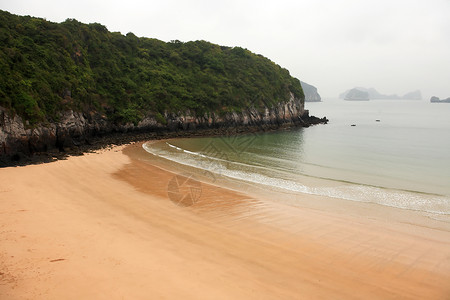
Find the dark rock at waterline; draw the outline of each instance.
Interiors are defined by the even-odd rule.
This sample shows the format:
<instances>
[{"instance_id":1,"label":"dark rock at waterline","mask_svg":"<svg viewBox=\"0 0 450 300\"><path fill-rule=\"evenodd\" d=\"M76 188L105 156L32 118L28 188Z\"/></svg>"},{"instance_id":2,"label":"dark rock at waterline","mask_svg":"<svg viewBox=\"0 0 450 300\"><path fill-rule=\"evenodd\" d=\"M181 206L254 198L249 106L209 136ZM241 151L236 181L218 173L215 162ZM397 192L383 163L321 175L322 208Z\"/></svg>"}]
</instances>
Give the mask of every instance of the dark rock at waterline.
<instances>
[{"instance_id":1,"label":"dark rock at waterline","mask_svg":"<svg viewBox=\"0 0 450 300\"><path fill-rule=\"evenodd\" d=\"M260 131L267 131L291 127L306 127L317 124L326 124L329 119L310 116L308 110L304 110L302 101L292 96L290 101L279 104L270 108L248 108L239 112L232 112L220 116L214 113L202 116L195 116L188 111L182 114L164 114L166 124L157 123L155 116L148 116L137 124L116 124L111 122L103 115L96 113L89 114L71 111L64 112L57 123L45 124L29 129L18 115L12 115L0 106L0 166L21 165L51 161L64 158L68 155L81 155L85 152L101 148L113 144L118 145L138 141L166 138L239 134Z\"/></svg>"},{"instance_id":2,"label":"dark rock at waterline","mask_svg":"<svg viewBox=\"0 0 450 300\"><path fill-rule=\"evenodd\" d=\"M433 96L432 98L431 96L430 102L433 103L450 103L450 97L446 99L442 99L442 101L440 98Z\"/></svg>"}]
</instances>

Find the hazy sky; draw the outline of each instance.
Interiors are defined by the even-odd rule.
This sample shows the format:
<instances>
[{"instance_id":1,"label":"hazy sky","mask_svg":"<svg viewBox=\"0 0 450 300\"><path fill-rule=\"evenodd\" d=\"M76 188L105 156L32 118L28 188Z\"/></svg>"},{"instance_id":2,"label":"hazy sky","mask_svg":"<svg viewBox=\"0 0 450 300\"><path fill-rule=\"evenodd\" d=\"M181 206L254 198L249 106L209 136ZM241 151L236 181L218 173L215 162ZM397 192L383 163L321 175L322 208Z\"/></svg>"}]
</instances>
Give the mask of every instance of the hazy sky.
<instances>
[{"instance_id":1,"label":"hazy sky","mask_svg":"<svg viewBox=\"0 0 450 300\"><path fill-rule=\"evenodd\" d=\"M233 0L229 1L199 0L184 1L178 0L130 0L126 1L104 0L38 0L0 0L0 9L16 14L42 17L59 23L67 18L74 18L85 23L101 22L111 31L132 32L139 36L152 37L167 41L177 39L182 41L205 40L228 46L240 46L265 56L289 70L292 75L317 87L322 97L336 97L340 92L356 86L373 87L383 94L402 94L419 88L425 97L433 95L443 98L450 97L450 0L369 0L363 1L349 0L273 1Z\"/></svg>"}]
</instances>

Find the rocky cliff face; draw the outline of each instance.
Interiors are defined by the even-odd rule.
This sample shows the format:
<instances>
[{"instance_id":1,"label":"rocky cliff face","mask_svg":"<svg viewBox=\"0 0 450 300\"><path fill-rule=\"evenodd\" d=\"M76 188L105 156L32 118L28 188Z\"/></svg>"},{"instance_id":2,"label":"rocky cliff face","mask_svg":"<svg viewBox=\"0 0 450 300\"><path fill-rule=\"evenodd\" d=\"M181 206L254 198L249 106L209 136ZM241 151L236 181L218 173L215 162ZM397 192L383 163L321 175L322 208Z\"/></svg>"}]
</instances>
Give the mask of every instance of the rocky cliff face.
<instances>
[{"instance_id":1,"label":"rocky cliff face","mask_svg":"<svg viewBox=\"0 0 450 300\"><path fill-rule=\"evenodd\" d=\"M321 97L318 92L317 89L317 88L302 81L301 82L302 88L304 92L305 98L305 102L319 102L321 101Z\"/></svg>"},{"instance_id":2,"label":"rocky cliff face","mask_svg":"<svg viewBox=\"0 0 450 300\"><path fill-rule=\"evenodd\" d=\"M150 115L145 118L136 125L132 124L119 125L109 122L105 116L97 113L85 114L79 112L69 111L65 112L58 123L42 124L34 128L28 128L21 118L16 115L11 115L4 109L0 107L0 156L13 156L19 153L26 155L38 152L46 152L52 149L58 149L63 152L65 148L75 147L88 143L97 136L116 132L151 131L159 132L188 131L196 132L205 129L242 127L254 127L263 126L279 127L285 125L307 126L313 123L327 122L325 118L319 119L309 116L309 112L304 110L303 101L291 95L290 100L271 107L266 106L261 108L250 107L239 112L232 112L221 115L214 113L197 116L188 111L176 114L165 114L166 124L158 123L155 117Z\"/></svg>"}]
</instances>

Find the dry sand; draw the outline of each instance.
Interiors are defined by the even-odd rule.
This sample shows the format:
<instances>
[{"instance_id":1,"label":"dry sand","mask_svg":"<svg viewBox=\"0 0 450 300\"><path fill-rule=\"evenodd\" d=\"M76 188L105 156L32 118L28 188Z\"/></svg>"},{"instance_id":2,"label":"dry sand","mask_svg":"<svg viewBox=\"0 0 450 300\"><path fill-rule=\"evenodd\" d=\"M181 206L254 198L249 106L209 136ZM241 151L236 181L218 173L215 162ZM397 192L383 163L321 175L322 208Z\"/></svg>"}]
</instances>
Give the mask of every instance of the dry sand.
<instances>
[{"instance_id":1,"label":"dry sand","mask_svg":"<svg viewBox=\"0 0 450 300\"><path fill-rule=\"evenodd\" d=\"M194 204L188 202L176 204L168 198L168 185L175 175L152 164L138 159L142 149L138 143L122 151L122 147L44 165L0 169L0 299L308 299L450 299L450 232L376 217L359 216L351 213L291 206L208 184L201 184L201 195Z\"/></svg>"}]
</instances>

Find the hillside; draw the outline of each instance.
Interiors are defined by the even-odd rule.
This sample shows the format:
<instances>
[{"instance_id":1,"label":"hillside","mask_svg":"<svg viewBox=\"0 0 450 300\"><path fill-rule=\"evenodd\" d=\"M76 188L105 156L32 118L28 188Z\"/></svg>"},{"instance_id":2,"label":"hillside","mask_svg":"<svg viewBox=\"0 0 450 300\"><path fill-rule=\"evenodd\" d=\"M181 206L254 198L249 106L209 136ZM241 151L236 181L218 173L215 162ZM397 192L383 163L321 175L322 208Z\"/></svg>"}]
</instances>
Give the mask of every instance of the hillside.
<instances>
[{"instance_id":1,"label":"hillside","mask_svg":"<svg viewBox=\"0 0 450 300\"><path fill-rule=\"evenodd\" d=\"M239 47L225 47L202 41L187 42L173 41L167 43L156 39L136 37L132 32L125 35L117 32L110 32L102 24L84 24L72 19L59 23L53 23L40 18L17 16L0 10L0 162L20 159L36 153L48 154L53 151L79 153L87 149L98 148L95 144L126 143L135 140L180 136L229 134L228 129L243 133L258 130L275 129L281 126L306 126L319 123L326 123L326 118L319 119L312 116L304 108L304 94L299 80L290 76L288 71L266 58Z\"/></svg>"},{"instance_id":2,"label":"hillside","mask_svg":"<svg viewBox=\"0 0 450 300\"><path fill-rule=\"evenodd\" d=\"M99 112L105 114L110 121L121 124L132 122L136 124L148 113L154 114L161 123L165 113L190 110L199 115L209 112L221 113L240 110L249 105L263 106L290 100L291 92L296 98L303 99L303 93L299 80L290 76L289 72L266 58L239 47L224 47L204 41L187 42L173 41L168 43L150 38L138 38L132 32L126 35L116 32L110 32L101 24L83 24L73 19L57 24L38 18L17 16L0 10L0 105L17 114L31 124L58 121L61 112L70 109L82 112Z\"/></svg>"}]
</instances>

